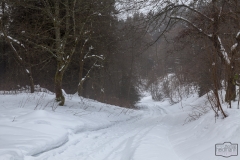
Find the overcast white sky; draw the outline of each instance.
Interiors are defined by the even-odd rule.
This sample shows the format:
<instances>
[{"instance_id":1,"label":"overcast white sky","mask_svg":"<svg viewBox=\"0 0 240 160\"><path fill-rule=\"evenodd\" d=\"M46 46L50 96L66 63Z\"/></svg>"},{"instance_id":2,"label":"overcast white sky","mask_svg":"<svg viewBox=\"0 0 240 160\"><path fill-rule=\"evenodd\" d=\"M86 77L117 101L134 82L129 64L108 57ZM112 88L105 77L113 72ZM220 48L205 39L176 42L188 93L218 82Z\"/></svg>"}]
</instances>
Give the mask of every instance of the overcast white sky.
<instances>
[{"instance_id":1,"label":"overcast white sky","mask_svg":"<svg viewBox=\"0 0 240 160\"><path fill-rule=\"evenodd\" d=\"M145 14L154 9L156 9L156 2L152 2L155 0L144 0L146 1L140 0L120 0L116 3L116 7L120 12L121 13L117 16L121 19L125 19L129 16L131 16L135 13L137 12L141 12Z\"/></svg>"},{"instance_id":2,"label":"overcast white sky","mask_svg":"<svg viewBox=\"0 0 240 160\"><path fill-rule=\"evenodd\" d=\"M129 16L132 16L134 13L139 12L146 14L151 11L157 12L155 11L157 11L161 8L165 6L170 3L188 4L193 0L117 0L116 7L120 12L121 13L117 16L121 19L125 19Z\"/></svg>"}]
</instances>

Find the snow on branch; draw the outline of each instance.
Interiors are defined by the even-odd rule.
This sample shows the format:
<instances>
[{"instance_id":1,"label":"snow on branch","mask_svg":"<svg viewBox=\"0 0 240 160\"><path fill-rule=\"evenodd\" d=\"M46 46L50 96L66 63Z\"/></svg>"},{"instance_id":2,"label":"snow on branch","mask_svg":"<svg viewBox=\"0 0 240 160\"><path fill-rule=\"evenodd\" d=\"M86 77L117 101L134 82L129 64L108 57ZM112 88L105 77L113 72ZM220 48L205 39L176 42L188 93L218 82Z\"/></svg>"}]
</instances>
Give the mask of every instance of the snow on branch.
<instances>
[{"instance_id":1,"label":"snow on branch","mask_svg":"<svg viewBox=\"0 0 240 160\"><path fill-rule=\"evenodd\" d=\"M59 68L59 72L60 72L64 69L65 65L62 65L60 69Z\"/></svg>"},{"instance_id":2,"label":"snow on branch","mask_svg":"<svg viewBox=\"0 0 240 160\"><path fill-rule=\"evenodd\" d=\"M239 31L236 36L237 39L240 38L240 31Z\"/></svg>"},{"instance_id":3,"label":"snow on branch","mask_svg":"<svg viewBox=\"0 0 240 160\"><path fill-rule=\"evenodd\" d=\"M101 68L99 67L103 68L103 65L101 65L95 64L94 67L98 67Z\"/></svg>"},{"instance_id":4,"label":"snow on branch","mask_svg":"<svg viewBox=\"0 0 240 160\"><path fill-rule=\"evenodd\" d=\"M236 43L231 47L231 51L233 51L237 48L238 44L239 43Z\"/></svg>"},{"instance_id":5,"label":"snow on branch","mask_svg":"<svg viewBox=\"0 0 240 160\"><path fill-rule=\"evenodd\" d=\"M9 39L9 40L18 44L24 48L25 48L24 44L23 44L19 41L18 40L13 38L10 36L6 36L5 34L1 33L0 36L3 36Z\"/></svg>"},{"instance_id":6,"label":"snow on branch","mask_svg":"<svg viewBox=\"0 0 240 160\"><path fill-rule=\"evenodd\" d=\"M223 56L223 57L227 63L228 64L230 64L230 60L226 51L223 45L220 37L218 35L218 41L220 46L220 50Z\"/></svg>"},{"instance_id":7,"label":"snow on branch","mask_svg":"<svg viewBox=\"0 0 240 160\"><path fill-rule=\"evenodd\" d=\"M14 52L16 56L19 61L19 62L23 63L23 59L22 58L18 53L17 49L14 47L13 42L20 44L22 46L20 42L15 39L11 38L13 37L7 36L3 33L0 33L0 36L2 36L6 37ZM25 49L24 45L23 46Z\"/></svg>"},{"instance_id":8,"label":"snow on branch","mask_svg":"<svg viewBox=\"0 0 240 160\"><path fill-rule=\"evenodd\" d=\"M18 44L24 48L26 47L19 41L15 39L10 36L7 36L7 38L14 42Z\"/></svg>"},{"instance_id":9,"label":"snow on branch","mask_svg":"<svg viewBox=\"0 0 240 160\"><path fill-rule=\"evenodd\" d=\"M95 55L88 55L90 56L85 56L84 59L91 58L97 58L101 60L104 60L104 58L101 54L101 56Z\"/></svg>"},{"instance_id":10,"label":"snow on branch","mask_svg":"<svg viewBox=\"0 0 240 160\"><path fill-rule=\"evenodd\" d=\"M104 55L97 56L99 55L90 55L88 54L92 51L91 50L95 49L94 48L92 45L90 46L88 51L84 57L84 59L93 58L97 58L101 60L102 60L106 59L102 56ZM85 43L88 41L85 40L84 46L85 44Z\"/></svg>"},{"instance_id":11,"label":"snow on branch","mask_svg":"<svg viewBox=\"0 0 240 160\"><path fill-rule=\"evenodd\" d=\"M231 50L232 52L236 50L236 49L239 45L240 39L240 31L239 31L236 36L237 43L234 44L231 48Z\"/></svg>"},{"instance_id":12,"label":"snow on branch","mask_svg":"<svg viewBox=\"0 0 240 160\"><path fill-rule=\"evenodd\" d=\"M10 44L12 48L16 53L17 51L13 45L11 41ZM21 58L20 58L21 60L23 59Z\"/></svg>"}]
</instances>

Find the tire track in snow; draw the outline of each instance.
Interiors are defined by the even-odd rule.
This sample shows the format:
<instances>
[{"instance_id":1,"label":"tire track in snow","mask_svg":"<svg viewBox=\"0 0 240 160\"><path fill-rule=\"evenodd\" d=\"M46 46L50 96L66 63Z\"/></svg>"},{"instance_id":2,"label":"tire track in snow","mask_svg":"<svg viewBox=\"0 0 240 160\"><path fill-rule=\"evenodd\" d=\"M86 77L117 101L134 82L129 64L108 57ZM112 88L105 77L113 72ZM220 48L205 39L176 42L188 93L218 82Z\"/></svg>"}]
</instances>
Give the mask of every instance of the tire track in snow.
<instances>
[{"instance_id":1,"label":"tire track in snow","mask_svg":"<svg viewBox=\"0 0 240 160\"><path fill-rule=\"evenodd\" d=\"M167 111L159 106L155 105L149 106L149 103L142 114L143 115L134 117L126 121L118 122L112 125L103 127L98 129L94 130L83 131L75 135L70 143L66 145L39 155L36 159L40 160L44 159L49 160L114 160L139 160L135 158L136 151L142 144L147 138L145 137L151 137L152 131L154 129L161 131L165 130L164 134L157 138L160 139L166 139L169 147L173 149L171 143L168 139L168 135L167 132L171 129L168 127L166 127L162 121L165 117L167 115ZM162 144L163 146L167 144Z\"/></svg>"},{"instance_id":2,"label":"tire track in snow","mask_svg":"<svg viewBox=\"0 0 240 160\"><path fill-rule=\"evenodd\" d=\"M123 154L119 154L122 155L122 156L120 160L128 160L132 159L134 153L136 149L139 145L143 137L147 135L156 125L153 126L144 128L133 132L131 136L124 138L123 142L118 145L112 150L110 154L106 156L103 160L111 159L116 156L113 154L115 153L125 153Z\"/></svg>"}]
</instances>

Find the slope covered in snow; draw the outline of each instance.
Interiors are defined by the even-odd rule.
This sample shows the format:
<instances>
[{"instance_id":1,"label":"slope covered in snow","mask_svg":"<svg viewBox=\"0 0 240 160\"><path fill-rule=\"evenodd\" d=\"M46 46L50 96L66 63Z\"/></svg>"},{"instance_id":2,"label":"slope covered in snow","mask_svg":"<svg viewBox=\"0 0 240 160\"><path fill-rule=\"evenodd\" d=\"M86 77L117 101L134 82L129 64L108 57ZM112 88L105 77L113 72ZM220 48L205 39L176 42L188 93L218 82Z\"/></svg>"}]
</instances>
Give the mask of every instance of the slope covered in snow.
<instances>
[{"instance_id":1,"label":"slope covered in snow","mask_svg":"<svg viewBox=\"0 0 240 160\"><path fill-rule=\"evenodd\" d=\"M230 142L240 144L240 112L237 108L237 102L233 104L233 109L225 109L229 115L226 119L214 118L214 113L210 111L195 121L187 121L194 108L208 105L204 96L199 98L195 95L190 96L179 103L170 106L168 101L157 102L153 101L149 95L145 95L137 105L138 109L133 110L105 104L89 99L80 98L74 95L67 95L66 105L58 108L54 101L54 95L50 93L40 92L33 94L28 94L24 93L13 95L0 95L0 160L7 160L11 159L22 160L91 160L157 160L161 159L168 160L203 160L207 159L216 160L227 159L220 156L215 156L215 144L219 143ZM240 158L238 155L227 158L231 160L236 160Z\"/></svg>"}]
</instances>

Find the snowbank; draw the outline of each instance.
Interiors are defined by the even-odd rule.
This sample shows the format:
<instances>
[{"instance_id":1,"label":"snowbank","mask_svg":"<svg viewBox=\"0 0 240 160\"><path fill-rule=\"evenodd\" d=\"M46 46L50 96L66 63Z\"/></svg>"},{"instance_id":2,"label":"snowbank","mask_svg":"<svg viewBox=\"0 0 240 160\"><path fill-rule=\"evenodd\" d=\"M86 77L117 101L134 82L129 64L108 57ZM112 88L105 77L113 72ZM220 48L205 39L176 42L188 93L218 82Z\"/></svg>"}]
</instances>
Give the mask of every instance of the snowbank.
<instances>
[{"instance_id":1,"label":"snowbank","mask_svg":"<svg viewBox=\"0 0 240 160\"><path fill-rule=\"evenodd\" d=\"M3 160L13 159L14 160L23 159L27 156L36 156L39 154L63 145L68 142L71 135L88 130L95 130L107 127L115 124L119 121L130 119L132 116L136 116L137 114L128 115L134 111L126 109L101 103L89 99L79 98L78 96L68 95L66 105L62 107L56 105L54 101L54 95L50 93L40 92L35 94L23 93L12 95L0 95L0 159Z\"/></svg>"}]
</instances>

